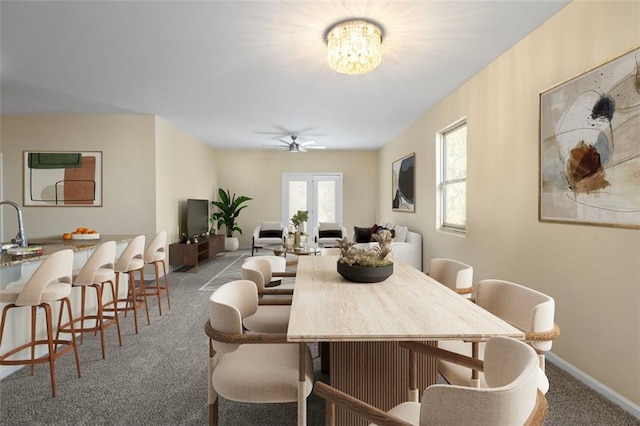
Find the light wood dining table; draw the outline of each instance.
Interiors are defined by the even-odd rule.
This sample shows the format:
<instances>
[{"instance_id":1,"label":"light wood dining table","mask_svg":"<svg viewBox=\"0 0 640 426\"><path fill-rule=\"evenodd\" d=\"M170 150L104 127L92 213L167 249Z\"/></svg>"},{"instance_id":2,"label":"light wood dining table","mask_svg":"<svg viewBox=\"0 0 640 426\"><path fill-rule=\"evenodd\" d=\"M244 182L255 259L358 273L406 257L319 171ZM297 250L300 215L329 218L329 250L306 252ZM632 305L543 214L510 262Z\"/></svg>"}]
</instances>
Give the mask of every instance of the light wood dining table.
<instances>
[{"instance_id":1,"label":"light wood dining table","mask_svg":"<svg viewBox=\"0 0 640 426\"><path fill-rule=\"evenodd\" d=\"M336 267L338 256L308 256L299 258L287 336L290 342L330 342L330 385L385 411L406 400L408 386L408 352L399 348L400 341L422 341L457 340L480 341L496 336L506 336L524 339L524 333L401 260L394 260L394 274L381 283L356 283L347 281L338 274ZM432 357L420 356L419 370L421 389L437 381L436 362ZM337 415L338 424L351 425L367 424L343 411ZM299 412L299 424L304 424L306 414Z\"/></svg>"}]
</instances>

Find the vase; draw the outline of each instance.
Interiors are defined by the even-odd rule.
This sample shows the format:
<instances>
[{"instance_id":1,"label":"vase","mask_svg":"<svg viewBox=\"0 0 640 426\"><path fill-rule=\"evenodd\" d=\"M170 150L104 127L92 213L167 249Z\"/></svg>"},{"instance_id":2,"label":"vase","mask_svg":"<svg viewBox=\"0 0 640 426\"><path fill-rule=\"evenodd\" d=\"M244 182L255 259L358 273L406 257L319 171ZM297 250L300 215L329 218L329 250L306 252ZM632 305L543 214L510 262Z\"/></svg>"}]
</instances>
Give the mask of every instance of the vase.
<instances>
[{"instance_id":1,"label":"vase","mask_svg":"<svg viewBox=\"0 0 640 426\"><path fill-rule=\"evenodd\" d=\"M367 267L345 264L347 263L337 262L337 272L344 278L349 281L363 283L375 283L384 281L393 274L393 263L385 266L371 267Z\"/></svg>"},{"instance_id":2,"label":"vase","mask_svg":"<svg viewBox=\"0 0 640 426\"><path fill-rule=\"evenodd\" d=\"M294 235L294 247L299 247L300 245L300 238L301 236L300 231L296 231Z\"/></svg>"},{"instance_id":3,"label":"vase","mask_svg":"<svg viewBox=\"0 0 640 426\"><path fill-rule=\"evenodd\" d=\"M237 251L239 248L239 241L237 237L226 237L225 240L225 251L229 252L233 251Z\"/></svg>"}]
</instances>

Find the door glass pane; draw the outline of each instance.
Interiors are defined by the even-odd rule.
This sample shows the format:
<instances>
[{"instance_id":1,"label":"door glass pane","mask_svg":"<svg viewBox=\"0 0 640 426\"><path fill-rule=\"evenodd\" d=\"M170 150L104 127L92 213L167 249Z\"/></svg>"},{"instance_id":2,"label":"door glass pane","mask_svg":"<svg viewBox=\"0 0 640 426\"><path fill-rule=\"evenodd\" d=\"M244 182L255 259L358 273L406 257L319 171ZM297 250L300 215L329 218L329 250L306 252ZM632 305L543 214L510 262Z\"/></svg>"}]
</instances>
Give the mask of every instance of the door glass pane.
<instances>
[{"instance_id":1,"label":"door glass pane","mask_svg":"<svg viewBox=\"0 0 640 426\"><path fill-rule=\"evenodd\" d=\"M317 207L318 213L317 218L318 222L337 222L336 217L336 182L332 180L330 181L317 181Z\"/></svg>"},{"instance_id":2,"label":"door glass pane","mask_svg":"<svg viewBox=\"0 0 640 426\"><path fill-rule=\"evenodd\" d=\"M289 210L288 219L285 225L289 227L291 217L296 214L298 210L309 210L307 204L307 181L289 181Z\"/></svg>"}]
</instances>

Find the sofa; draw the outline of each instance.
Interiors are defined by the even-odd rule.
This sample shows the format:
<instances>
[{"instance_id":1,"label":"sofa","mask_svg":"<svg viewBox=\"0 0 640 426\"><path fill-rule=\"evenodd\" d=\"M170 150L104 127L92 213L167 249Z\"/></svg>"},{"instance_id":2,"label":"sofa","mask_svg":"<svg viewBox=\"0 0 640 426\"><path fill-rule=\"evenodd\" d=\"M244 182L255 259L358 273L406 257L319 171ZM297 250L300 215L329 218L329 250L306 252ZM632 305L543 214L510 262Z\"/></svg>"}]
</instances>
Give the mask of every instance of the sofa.
<instances>
[{"instance_id":1,"label":"sofa","mask_svg":"<svg viewBox=\"0 0 640 426\"><path fill-rule=\"evenodd\" d=\"M391 231L393 236L392 251L392 258L400 258L422 272L422 238L421 234L415 232L409 231L408 227L403 226L390 223L384 223L380 224L376 224L370 227L354 227L354 231L352 238L358 248L372 248L379 244L372 239L372 235L384 229Z\"/></svg>"}]
</instances>

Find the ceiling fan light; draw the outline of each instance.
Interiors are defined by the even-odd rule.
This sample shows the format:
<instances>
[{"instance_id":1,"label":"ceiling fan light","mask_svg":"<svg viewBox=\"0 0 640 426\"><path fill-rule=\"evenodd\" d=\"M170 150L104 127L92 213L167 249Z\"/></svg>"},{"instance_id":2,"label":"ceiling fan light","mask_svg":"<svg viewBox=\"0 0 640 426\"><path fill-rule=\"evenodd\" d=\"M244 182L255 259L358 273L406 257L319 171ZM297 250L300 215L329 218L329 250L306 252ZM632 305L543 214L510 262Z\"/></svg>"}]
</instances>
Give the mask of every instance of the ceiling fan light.
<instances>
[{"instance_id":1,"label":"ceiling fan light","mask_svg":"<svg viewBox=\"0 0 640 426\"><path fill-rule=\"evenodd\" d=\"M328 48L328 61L330 68L340 73L352 75L364 74L376 68L381 63L381 54L382 30L377 24L361 19L355 19L337 23L328 30L326 37Z\"/></svg>"}]
</instances>

